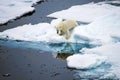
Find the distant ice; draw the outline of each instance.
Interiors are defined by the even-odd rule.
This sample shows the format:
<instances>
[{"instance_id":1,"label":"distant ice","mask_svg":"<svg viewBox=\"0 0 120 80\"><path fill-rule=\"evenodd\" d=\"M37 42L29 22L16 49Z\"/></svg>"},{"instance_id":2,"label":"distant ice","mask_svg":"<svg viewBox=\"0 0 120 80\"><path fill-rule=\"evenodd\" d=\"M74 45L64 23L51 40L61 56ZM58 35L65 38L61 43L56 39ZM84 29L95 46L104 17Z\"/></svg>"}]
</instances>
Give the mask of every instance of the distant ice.
<instances>
[{"instance_id":1,"label":"distant ice","mask_svg":"<svg viewBox=\"0 0 120 80\"><path fill-rule=\"evenodd\" d=\"M32 7L34 3L35 4L40 1L42 0L0 0L0 24L2 24L6 23L11 20L15 19L27 13L34 11L34 7Z\"/></svg>"},{"instance_id":2,"label":"distant ice","mask_svg":"<svg viewBox=\"0 0 120 80\"><path fill-rule=\"evenodd\" d=\"M91 22L95 20L96 18L101 17L108 14L116 11L116 9L119 13L120 11L120 7L114 6L109 4L105 4L105 2L100 2L102 3L92 3L81 5L79 5L73 6L65 10L58 11L48 15L48 17L62 18L65 19L73 19L78 21L87 22ZM119 0L118 2L120 2Z\"/></svg>"},{"instance_id":3,"label":"distant ice","mask_svg":"<svg viewBox=\"0 0 120 80\"><path fill-rule=\"evenodd\" d=\"M104 3L113 5L118 6L120 6L120 0L108 0L106 1L100 2L98 3L104 4Z\"/></svg>"}]
</instances>

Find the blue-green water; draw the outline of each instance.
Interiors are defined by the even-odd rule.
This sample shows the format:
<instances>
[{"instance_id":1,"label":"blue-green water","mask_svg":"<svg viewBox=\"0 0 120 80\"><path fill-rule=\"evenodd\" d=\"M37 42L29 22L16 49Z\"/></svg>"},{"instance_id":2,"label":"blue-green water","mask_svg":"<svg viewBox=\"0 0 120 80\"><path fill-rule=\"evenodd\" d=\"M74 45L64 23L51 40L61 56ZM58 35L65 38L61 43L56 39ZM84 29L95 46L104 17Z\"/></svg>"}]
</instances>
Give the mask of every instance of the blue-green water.
<instances>
[{"instance_id":1,"label":"blue-green water","mask_svg":"<svg viewBox=\"0 0 120 80\"><path fill-rule=\"evenodd\" d=\"M110 73L110 70L112 65L107 63L103 63L103 64L95 68L86 70L76 70L76 74L74 74L75 77L80 79L83 80L120 80L114 75L116 74Z\"/></svg>"},{"instance_id":2,"label":"blue-green water","mask_svg":"<svg viewBox=\"0 0 120 80\"><path fill-rule=\"evenodd\" d=\"M28 48L35 49L39 50L52 52L63 53L79 53L79 49L80 50L83 48L90 48L95 47L93 45L78 43L53 43L39 42L35 42L21 41L17 41L1 39L0 41L0 45L8 46L8 47L23 48Z\"/></svg>"}]
</instances>

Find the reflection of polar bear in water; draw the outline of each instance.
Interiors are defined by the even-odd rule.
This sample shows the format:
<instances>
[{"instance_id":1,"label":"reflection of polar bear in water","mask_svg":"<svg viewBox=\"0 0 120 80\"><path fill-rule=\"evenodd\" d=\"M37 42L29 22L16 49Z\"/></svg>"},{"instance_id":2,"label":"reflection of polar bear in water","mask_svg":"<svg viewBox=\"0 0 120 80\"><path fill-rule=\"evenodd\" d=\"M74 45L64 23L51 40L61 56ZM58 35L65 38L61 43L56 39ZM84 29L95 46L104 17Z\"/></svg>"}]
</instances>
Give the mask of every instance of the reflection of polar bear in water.
<instances>
[{"instance_id":1,"label":"reflection of polar bear in water","mask_svg":"<svg viewBox=\"0 0 120 80\"><path fill-rule=\"evenodd\" d=\"M70 20L66 20L61 22L56 26L57 34L59 35L63 35L64 33L66 37L64 38L69 39L70 37L70 30L74 28L78 25L76 21Z\"/></svg>"}]
</instances>

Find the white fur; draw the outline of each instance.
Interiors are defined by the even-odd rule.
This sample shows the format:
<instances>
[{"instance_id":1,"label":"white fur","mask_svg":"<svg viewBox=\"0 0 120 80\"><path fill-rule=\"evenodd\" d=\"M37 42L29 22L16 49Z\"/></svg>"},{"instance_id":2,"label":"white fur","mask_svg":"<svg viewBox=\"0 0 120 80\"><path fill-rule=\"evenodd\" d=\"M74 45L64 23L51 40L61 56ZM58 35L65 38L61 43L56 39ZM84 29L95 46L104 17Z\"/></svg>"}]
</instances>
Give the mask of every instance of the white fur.
<instances>
[{"instance_id":1,"label":"white fur","mask_svg":"<svg viewBox=\"0 0 120 80\"><path fill-rule=\"evenodd\" d=\"M66 20L61 22L56 26L57 34L59 35L63 35L64 33L66 37L64 38L69 39L70 37L70 30L74 28L78 25L76 21L72 20Z\"/></svg>"}]
</instances>

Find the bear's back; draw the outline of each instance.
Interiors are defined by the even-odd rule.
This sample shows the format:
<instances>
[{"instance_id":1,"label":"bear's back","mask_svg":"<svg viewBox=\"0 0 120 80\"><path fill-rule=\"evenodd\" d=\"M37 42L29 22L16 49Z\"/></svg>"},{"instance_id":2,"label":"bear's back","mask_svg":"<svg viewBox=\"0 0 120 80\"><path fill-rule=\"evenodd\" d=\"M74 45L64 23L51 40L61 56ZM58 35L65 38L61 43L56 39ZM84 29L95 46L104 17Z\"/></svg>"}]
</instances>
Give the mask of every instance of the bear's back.
<instances>
[{"instance_id":1,"label":"bear's back","mask_svg":"<svg viewBox=\"0 0 120 80\"><path fill-rule=\"evenodd\" d=\"M77 22L73 20L67 20L63 21L63 23L65 26L66 27L69 29L73 28L77 26Z\"/></svg>"}]
</instances>

